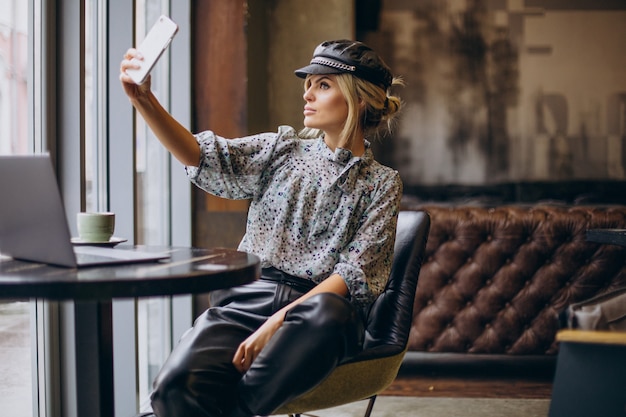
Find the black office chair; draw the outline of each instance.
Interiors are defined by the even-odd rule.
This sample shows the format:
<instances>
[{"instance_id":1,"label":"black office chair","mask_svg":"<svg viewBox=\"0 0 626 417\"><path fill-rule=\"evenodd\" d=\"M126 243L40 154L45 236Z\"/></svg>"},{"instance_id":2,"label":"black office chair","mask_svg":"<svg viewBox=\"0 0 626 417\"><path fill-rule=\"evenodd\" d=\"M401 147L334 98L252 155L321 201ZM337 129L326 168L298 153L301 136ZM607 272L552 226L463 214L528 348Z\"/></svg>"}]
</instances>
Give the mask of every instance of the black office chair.
<instances>
[{"instance_id":1,"label":"black office chair","mask_svg":"<svg viewBox=\"0 0 626 417\"><path fill-rule=\"evenodd\" d=\"M308 411L333 407L370 398L364 417L370 416L377 395L388 387L395 379L407 349L408 341L413 315L413 307L418 278L421 267L430 226L430 218L427 212L420 211L401 211L399 214L392 271L385 289L372 306L367 318L365 339L363 351L351 360L337 367L328 378L312 390L284 405L274 412L273 415L286 414L297 417Z\"/></svg>"}]
</instances>

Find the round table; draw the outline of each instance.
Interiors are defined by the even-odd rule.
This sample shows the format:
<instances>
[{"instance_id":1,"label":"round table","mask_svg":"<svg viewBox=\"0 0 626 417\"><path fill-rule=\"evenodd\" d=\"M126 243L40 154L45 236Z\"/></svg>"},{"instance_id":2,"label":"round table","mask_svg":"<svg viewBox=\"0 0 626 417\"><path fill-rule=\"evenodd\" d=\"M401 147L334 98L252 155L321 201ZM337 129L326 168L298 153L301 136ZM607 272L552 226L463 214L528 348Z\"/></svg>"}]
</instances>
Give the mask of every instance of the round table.
<instances>
[{"instance_id":1,"label":"round table","mask_svg":"<svg viewBox=\"0 0 626 417\"><path fill-rule=\"evenodd\" d=\"M166 252L170 259L152 262L80 268L66 268L0 257L0 299L37 299L73 301L74 346L65 349L69 354L61 353L64 369L70 369L70 380L75 378L75 383L62 382L65 392L70 391L65 397L75 402L77 416L104 417L114 417L113 336L112 299L202 293L252 282L260 277L260 262L256 256L231 249L218 248L206 249L176 247L120 246L119 250L134 250ZM135 411L129 409L129 416Z\"/></svg>"}]
</instances>

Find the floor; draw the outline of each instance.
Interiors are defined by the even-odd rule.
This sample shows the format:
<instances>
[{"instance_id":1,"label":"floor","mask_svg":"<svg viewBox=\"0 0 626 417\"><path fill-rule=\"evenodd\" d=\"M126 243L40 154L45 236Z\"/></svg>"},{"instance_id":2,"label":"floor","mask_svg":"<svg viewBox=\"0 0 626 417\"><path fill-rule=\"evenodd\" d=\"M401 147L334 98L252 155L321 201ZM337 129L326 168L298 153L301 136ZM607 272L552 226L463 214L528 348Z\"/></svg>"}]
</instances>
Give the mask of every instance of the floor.
<instances>
[{"instance_id":1,"label":"floor","mask_svg":"<svg viewBox=\"0 0 626 417\"><path fill-rule=\"evenodd\" d=\"M406 360L397 379L382 395L377 398L372 413L373 417L547 417L549 412L554 366L553 361L535 360L531 358L519 363L488 358L469 363L454 355L443 355L434 361L427 355L413 355ZM367 401L361 401L339 407L307 413L307 416L324 417L352 417L363 416L367 407Z\"/></svg>"},{"instance_id":2,"label":"floor","mask_svg":"<svg viewBox=\"0 0 626 417\"><path fill-rule=\"evenodd\" d=\"M519 358L475 355L469 362L466 355L444 354L433 355L408 352L397 378L384 394L394 396L488 398L529 399L549 399L551 395L556 357L525 357Z\"/></svg>"},{"instance_id":3,"label":"floor","mask_svg":"<svg viewBox=\"0 0 626 417\"><path fill-rule=\"evenodd\" d=\"M437 398L427 397L423 398L382 396L377 399L371 415L373 417L505 417L548 417L549 399L518 399L468 398ZM326 417L352 417L363 416L367 406L366 400L335 408L308 413L307 416Z\"/></svg>"}]
</instances>

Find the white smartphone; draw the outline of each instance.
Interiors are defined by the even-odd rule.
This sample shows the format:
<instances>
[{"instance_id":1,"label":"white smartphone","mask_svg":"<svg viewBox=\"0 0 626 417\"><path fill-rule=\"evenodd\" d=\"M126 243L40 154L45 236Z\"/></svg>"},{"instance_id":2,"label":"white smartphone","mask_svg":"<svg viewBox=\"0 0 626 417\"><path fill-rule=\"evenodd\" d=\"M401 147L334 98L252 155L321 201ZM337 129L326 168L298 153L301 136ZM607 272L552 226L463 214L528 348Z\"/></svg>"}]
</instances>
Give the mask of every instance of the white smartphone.
<instances>
[{"instance_id":1,"label":"white smartphone","mask_svg":"<svg viewBox=\"0 0 626 417\"><path fill-rule=\"evenodd\" d=\"M136 69L127 69L126 72L133 80L138 85L142 84L160 57L167 48L171 42L178 30L178 25L166 16L162 15L153 26L137 49L143 56L143 60L134 59L134 62L140 63L140 68Z\"/></svg>"}]
</instances>

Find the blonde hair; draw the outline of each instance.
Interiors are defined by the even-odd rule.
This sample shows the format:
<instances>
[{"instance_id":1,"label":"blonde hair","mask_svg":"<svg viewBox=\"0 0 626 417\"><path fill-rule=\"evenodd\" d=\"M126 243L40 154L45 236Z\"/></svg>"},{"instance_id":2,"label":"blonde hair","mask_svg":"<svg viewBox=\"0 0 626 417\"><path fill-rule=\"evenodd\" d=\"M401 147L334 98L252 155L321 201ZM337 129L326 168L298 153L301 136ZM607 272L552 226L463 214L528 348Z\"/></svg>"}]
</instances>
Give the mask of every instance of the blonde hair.
<instances>
[{"instance_id":1,"label":"blonde hair","mask_svg":"<svg viewBox=\"0 0 626 417\"><path fill-rule=\"evenodd\" d=\"M380 86L346 73L335 75L337 84L348 105L348 114L341 134L341 141L342 147L350 147L361 131L367 137L373 135L378 135L384 130L391 131L393 123L403 103L399 97L391 95ZM317 129L305 128L300 132L300 136L306 138L318 137L323 133ZM398 78L393 78L392 85L404 85L403 81ZM306 79L304 84L305 90L311 85L310 74Z\"/></svg>"}]
</instances>

